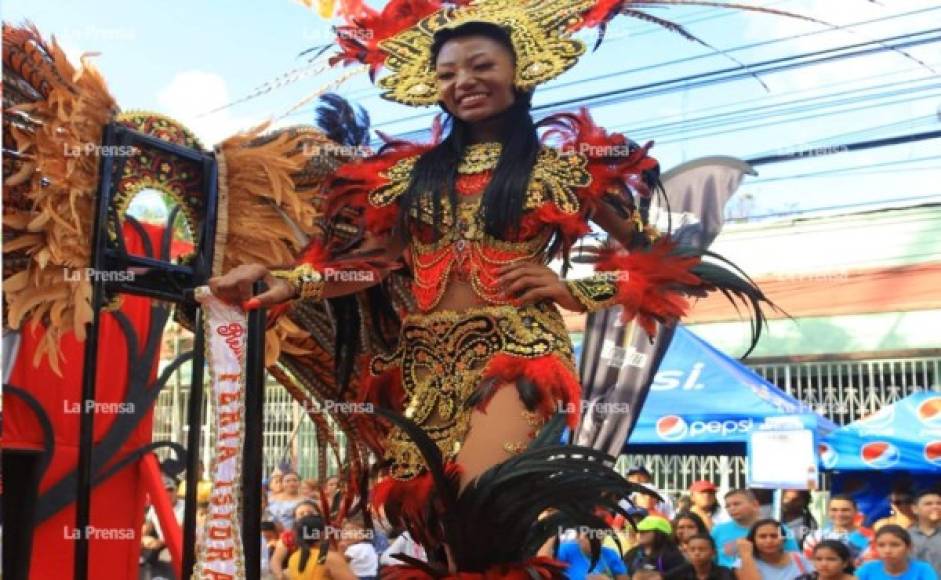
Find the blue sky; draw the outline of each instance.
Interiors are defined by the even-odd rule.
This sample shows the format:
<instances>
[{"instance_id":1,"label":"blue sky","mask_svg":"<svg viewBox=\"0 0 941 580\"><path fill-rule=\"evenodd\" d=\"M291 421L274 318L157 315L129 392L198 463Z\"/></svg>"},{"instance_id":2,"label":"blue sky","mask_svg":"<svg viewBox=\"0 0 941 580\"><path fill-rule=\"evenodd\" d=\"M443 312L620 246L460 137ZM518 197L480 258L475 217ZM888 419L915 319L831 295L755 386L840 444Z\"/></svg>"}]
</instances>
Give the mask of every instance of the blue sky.
<instances>
[{"instance_id":1,"label":"blue sky","mask_svg":"<svg viewBox=\"0 0 941 580\"><path fill-rule=\"evenodd\" d=\"M209 116L203 113L248 95L258 86L306 63L299 52L330 41L329 26L316 13L293 0L121 2L110 0L6 0L2 17L9 22L33 21L45 35L55 34L73 59L85 51L102 53L94 59L123 109L157 110L183 121L209 143L272 117L280 116L342 71L310 76ZM596 120L639 141L656 140L654 152L664 168L704 155L735 155L743 158L941 128L941 77L898 54L890 52L762 77L770 92L750 79L592 108ZM748 179L733 204L743 204L759 215L913 198L941 200L941 139L863 152L837 154L759 168L760 177ZM622 18L610 27L605 45L563 76L537 91L536 105L734 66L726 59L647 23ZM795 11L841 25L919 12L853 28L854 32L831 31L733 53L748 63L927 29L940 20L941 6L930 0L752 0L751 4ZM655 14L684 23L694 33L722 50L823 29L819 25L780 17L696 7L656 9ZM376 125L391 134L429 126L432 109L414 109L382 101L364 74L345 83L337 92L367 107ZM690 130L690 119L762 106L748 123L723 121L710 129ZM909 49L912 54L941 70L941 42ZM798 100L796 108L843 100L832 107L775 117L781 103ZM278 125L312 123L312 105L277 121ZM707 56L683 63L672 62L697 55Z\"/></svg>"}]
</instances>

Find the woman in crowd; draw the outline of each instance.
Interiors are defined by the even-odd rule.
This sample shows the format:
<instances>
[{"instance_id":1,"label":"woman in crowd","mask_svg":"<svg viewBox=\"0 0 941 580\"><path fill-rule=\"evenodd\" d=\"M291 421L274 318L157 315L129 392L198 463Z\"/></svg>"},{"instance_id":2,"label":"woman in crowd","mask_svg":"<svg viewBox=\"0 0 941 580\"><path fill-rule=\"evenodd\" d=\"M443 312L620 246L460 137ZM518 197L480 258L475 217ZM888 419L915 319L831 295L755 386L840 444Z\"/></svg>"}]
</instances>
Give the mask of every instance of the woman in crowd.
<instances>
[{"instance_id":1,"label":"woman in crowd","mask_svg":"<svg viewBox=\"0 0 941 580\"><path fill-rule=\"evenodd\" d=\"M592 561L590 536L591 530L579 530L574 539L561 541L558 545L557 554L551 556L551 547L545 544L540 551L540 555L553 557L566 565L565 574L569 580L592 580L604 578L616 580L628 580L629 574L625 567L625 563L620 557L617 550L601 545L598 559L592 567Z\"/></svg>"},{"instance_id":2,"label":"woman in crowd","mask_svg":"<svg viewBox=\"0 0 941 580\"><path fill-rule=\"evenodd\" d=\"M293 511L298 504L305 499L300 493L300 479L297 473L293 472L285 472L281 479L283 487L280 493L274 494L270 498L268 506L268 511L270 515L270 519L275 522L279 532L287 531L292 529L294 524L293 515Z\"/></svg>"},{"instance_id":3,"label":"woman in crowd","mask_svg":"<svg viewBox=\"0 0 941 580\"><path fill-rule=\"evenodd\" d=\"M272 473L267 483L268 492L267 495L267 499L270 499L282 493L283 489L283 479L282 481L283 474L279 468L275 468Z\"/></svg>"},{"instance_id":4,"label":"woman in crowd","mask_svg":"<svg viewBox=\"0 0 941 580\"><path fill-rule=\"evenodd\" d=\"M294 580L357 580L343 556L330 548L326 527L322 518L316 515L307 515L296 522L294 529L294 534L298 542L298 548L290 557L284 574L279 577Z\"/></svg>"},{"instance_id":5,"label":"woman in crowd","mask_svg":"<svg viewBox=\"0 0 941 580\"><path fill-rule=\"evenodd\" d=\"M305 498L318 501L319 493L319 482L315 479L305 479L300 483L299 492Z\"/></svg>"},{"instance_id":6,"label":"woman in crowd","mask_svg":"<svg viewBox=\"0 0 941 580\"><path fill-rule=\"evenodd\" d=\"M801 576L799 580L852 580L856 577L852 574L855 569L852 555L848 547L842 542L838 540L823 540L815 546L812 553L813 573Z\"/></svg>"},{"instance_id":7,"label":"woman in crowd","mask_svg":"<svg viewBox=\"0 0 941 580\"><path fill-rule=\"evenodd\" d=\"M695 534L687 539L685 553L688 564L673 576L677 580L732 580L736 577L732 569L716 564L717 549L715 542L709 534L704 532Z\"/></svg>"},{"instance_id":8,"label":"woman in crowd","mask_svg":"<svg viewBox=\"0 0 941 580\"><path fill-rule=\"evenodd\" d=\"M295 552L299 544L296 538L294 526L291 528L283 531L280 535L274 547L274 550L269 561L269 568L274 578L277 580L285 578L284 573L286 563L291 554ZM297 504L294 509L291 520L296 522L308 516L317 515L319 510L312 501L306 500Z\"/></svg>"},{"instance_id":9,"label":"woman in crowd","mask_svg":"<svg viewBox=\"0 0 941 580\"><path fill-rule=\"evenodd\" d=\"M708 535L709 531L702 519L695 513L687 511L677 513L672 522L673 534L673 540L682 553L688 557L686 550L686 546L689 539L695 536L704 534Z\"/></svg>"},{"instance_id":10,"label":"woman in crowd","mask_svg":"<svg viewBox=\"0 0 941 580\"><path fill-rule=\"evenodd\" d=\"M673 540L671 524L666 519L656 516L647 516L637 524L637 545L624 555L624 561L631 575L640 570L657 570L667 579L671 579L685 567L686 561Z\"/></svg>"},{"instance_id":11,"label":"woman in crowd","mask_svg":"<svg viewBox=\"0 0 941 580\"><path fill-rule=\"evenodd\" d=\"M911 554L912 548L912 542L910 534L900 526L892 524L888 524L879 528L875 536L875 543L878 560L867 562L860 567L857 572L857 577L862 580L938 580L938 576L930 564L924 561L913 559Z\"/></svg>"},{"instance_id":12,"label":"woman in crowd","mask_svg":"<svg viewBox=\"0 0 941 580\"><path fill-rule=\"evenodd\" d=\"M751 528L746 538L737 540L739 558L734 564L739 580L793 580L812 571L811 563L799 552L788 552L783 549L786 535L785 526L775 519L763 519L756 522Z\"/></svg>"}]
</instances>

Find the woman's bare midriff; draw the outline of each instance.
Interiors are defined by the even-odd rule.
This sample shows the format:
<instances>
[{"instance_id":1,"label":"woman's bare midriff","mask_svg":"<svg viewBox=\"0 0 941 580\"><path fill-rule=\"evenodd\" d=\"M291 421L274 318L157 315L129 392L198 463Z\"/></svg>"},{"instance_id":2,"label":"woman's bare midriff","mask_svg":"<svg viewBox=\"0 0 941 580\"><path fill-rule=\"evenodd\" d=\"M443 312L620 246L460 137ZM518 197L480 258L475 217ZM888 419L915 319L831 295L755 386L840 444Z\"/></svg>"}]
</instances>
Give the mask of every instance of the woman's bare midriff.
<instances>
[{"instance_id":1,"label":"woman's bare midriff","mask_svg":"<svg viewBox=\"0 0 941 580\"><path fill-rule=\"evenodd\" d=\"M453 277L446 282L446 287L444 293L436 306L427 312L429 313L447 310L460 312L471 308L492 305L492 304L479 297L470 284L456 279Z\"/></svg>"}]
</instances>

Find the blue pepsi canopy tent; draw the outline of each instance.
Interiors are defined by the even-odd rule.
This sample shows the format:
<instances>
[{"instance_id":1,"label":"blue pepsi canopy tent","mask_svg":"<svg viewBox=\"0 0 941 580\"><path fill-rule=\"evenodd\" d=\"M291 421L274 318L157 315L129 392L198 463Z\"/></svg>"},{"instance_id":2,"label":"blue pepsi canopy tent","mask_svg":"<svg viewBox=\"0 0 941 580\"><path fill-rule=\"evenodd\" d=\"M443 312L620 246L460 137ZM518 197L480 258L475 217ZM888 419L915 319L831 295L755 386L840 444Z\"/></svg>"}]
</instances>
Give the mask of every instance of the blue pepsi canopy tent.
<instances>
[{"instance_id":1,"label":"blue pepsi canopy tent","mask_svg":"<svg viewBox=\"0 0 941 580\"><path fill-rule=\"evenodd\" d=\"M824 469L839 471L889 470L941 474L941 392L923 391L913 394L868 416L851 423L829 434L820 445L821 464Z\"/></svg>"},{"instance_id":2,"label":"blue pepsi canopy tent","mask_svg":"<svg viewBox=\"0 0 941 580\"><path fill-rule=\"evenodd\" d=\"M681 325L677 330L657 373L625 452L635 454L722 454L745 455L749 433L771 418L792 417L791 421L814 431L820 436L836 429L836 425L761 377L737 360L717 350Z\"/></svg>"}]
</instances>

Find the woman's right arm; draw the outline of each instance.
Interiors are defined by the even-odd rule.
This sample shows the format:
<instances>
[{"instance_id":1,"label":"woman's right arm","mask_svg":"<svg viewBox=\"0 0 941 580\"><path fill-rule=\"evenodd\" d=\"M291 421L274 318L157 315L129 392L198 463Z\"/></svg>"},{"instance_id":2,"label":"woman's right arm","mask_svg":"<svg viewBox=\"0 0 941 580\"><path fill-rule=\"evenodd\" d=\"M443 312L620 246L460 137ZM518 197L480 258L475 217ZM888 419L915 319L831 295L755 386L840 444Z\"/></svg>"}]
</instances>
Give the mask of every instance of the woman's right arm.
<instances>
[{"instance_id":1,"label":"woman's right arm","mask_svg":"<svg viewBox=\"0 0 941 580\"><path fill-rule=\"evenodd\" d=\"M209 284L213 294L228 303L241 305L247 309L271 306L292 300L297 297L297 290L294 284L281 277L276 277L266 266L259 264L249 264L236 267L221 276L210 279ZM363 273L351 271L344 275L342 269L326 273L321 299L332 298L356 293L378 284L399 266L395 265L375 271ZM380 261L389 263L399 261L406 248L406 244L402 236L391 234L386 236L376 237L367 237L360 249L344 259L355 259L358 255L384 248L386 250L377 256ZM269 289L252 299L252 286L257 280L263 280Z\"/></svg>"},{"instance_id":2,"label":"woman's right arm","mask_svg":"<svg viewBox=\"0 0 941 580\"><path fill-rule=\"evenodd\" d=\"M277 580L281 580L285 578L284 570L288 552L287 548L283 542L279 539L276 544L275 549L269 561L269 568L273 577Z\"/></svg>"},{"instance_id":3,"label":"woman's right arm","mask_svg":"<svg viewBox=\"0 0 941 580\"><path fill-rule=\"evenodd\" d=\"M735 542L738 548L738 555L740 562L740 566L736 571L736 577L740 580L762 580L762 576L757 564L756 557L754 554L754 548L752 543L746 539L740 539Z\"/></svg>"}]
</instances>

